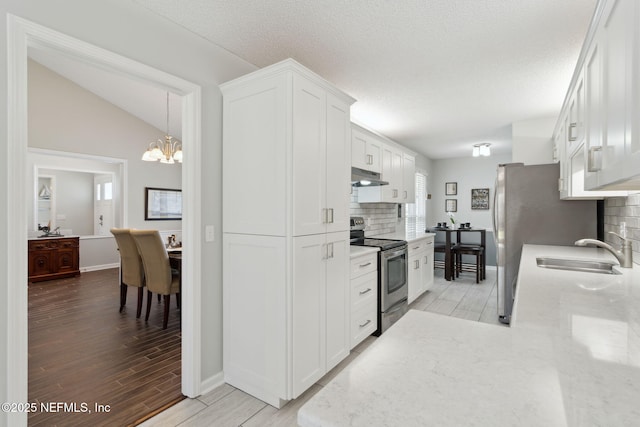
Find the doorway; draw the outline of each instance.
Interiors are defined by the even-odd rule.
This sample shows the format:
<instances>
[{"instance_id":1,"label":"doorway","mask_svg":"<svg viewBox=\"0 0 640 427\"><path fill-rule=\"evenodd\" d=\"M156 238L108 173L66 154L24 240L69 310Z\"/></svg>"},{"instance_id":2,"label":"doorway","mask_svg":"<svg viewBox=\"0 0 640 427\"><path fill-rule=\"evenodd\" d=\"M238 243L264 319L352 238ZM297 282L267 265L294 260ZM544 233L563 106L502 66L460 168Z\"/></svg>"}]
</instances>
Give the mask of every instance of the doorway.
<instances>
[{"instance_id":1,"label":"doorway","mask_svg":"<svg viewBox=\"0 0 640 427\"><path fill-rule=\"evenodd\" d=\"M27 243L27 218L29 190L26 173L27 143L27 60L29 47L48 49L78 58L86 62L148 82L164 90L182 95L183 125L183 149L185 154L182 172L184 217L189 219L182 223L183 244L182 309L182 393L189 397L199 396L201 387L200 370L201 359L200 348L201 321L200 290L201 283L200 262L201 253L199 233L201 222L197 201L201 180L200 156L202 143L200 135L201 121L201 88L195 84L90 44L15 16L8 14L8 105L8 141L9 175L16 179L8 189L8 199L16 201L15 205L8 213L7 239L15 245L13 250L8 253L7 317L13 326L8 332L6 366L11 366L6 379L7 401L27 402L27 356L28 352L27 333ZM10 415L13 425L26 425L26 413Z\"/></svg>"}]
</instances>

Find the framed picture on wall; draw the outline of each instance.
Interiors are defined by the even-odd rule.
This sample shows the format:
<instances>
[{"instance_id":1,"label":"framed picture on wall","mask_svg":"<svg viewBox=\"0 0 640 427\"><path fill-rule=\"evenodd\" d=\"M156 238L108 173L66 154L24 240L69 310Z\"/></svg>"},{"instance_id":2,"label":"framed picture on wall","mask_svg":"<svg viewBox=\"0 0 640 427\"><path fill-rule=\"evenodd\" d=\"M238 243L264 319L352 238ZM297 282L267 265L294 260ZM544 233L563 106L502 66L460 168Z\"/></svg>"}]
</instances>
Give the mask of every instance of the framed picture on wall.
<instances>
[{"instance_id":1,"label":"framed picture on wall","mask_svg":"<svg viewBox=\"0 0 640 427\"><path fill-rule=\"evenodd\" d=\"M445 185L445 195L457 195L457 182L447 182Z\"/></svg>"},{"instance_id":2,"label":"framed picture on wall","mask_svg":"<svg viewBox=\"0 0 640 427\"><path fill-rule=\"evenodd\" d=\"M145 220L182 220L182 203L181 190L177 190L160 188L155 188L145 187Z\"/></svg>"},{"instance_id":3,"label":"framed picture on wall","mask_svg":"<svg viewBox=\"0 0 640 427\"><path fill-rule=\"evenodd\" d=\"M471 189L471 209L476 210L489 210L489 188L483 188L479 189Z\"/></svg>"},{"instance_id":4,"label":"framed picture on wall","mask_svg":"<svg viewBox=\"0 0 640 427\"><path fill-rule=\"evenodd\" d=\"M457 212L457 199L445 199L445 212Z\"/></svg>"}]
</instances>

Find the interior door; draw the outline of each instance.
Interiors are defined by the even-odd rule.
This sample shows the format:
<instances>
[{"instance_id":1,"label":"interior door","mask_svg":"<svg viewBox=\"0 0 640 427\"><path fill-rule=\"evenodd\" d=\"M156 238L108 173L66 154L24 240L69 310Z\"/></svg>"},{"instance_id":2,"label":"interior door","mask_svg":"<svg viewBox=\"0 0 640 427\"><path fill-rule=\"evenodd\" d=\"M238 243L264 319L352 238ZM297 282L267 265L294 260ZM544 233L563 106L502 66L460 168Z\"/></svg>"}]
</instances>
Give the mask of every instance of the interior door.
<instances>
[{"instance_id":1,"label":"interior door","mask_svg":"<svg viewBox=\"0 0 640 427\"><path fill-rule=\"evenodd\" d=\"M109 235L110 230L113 226L113 218L114 214L113 209L113 176L108 174L94 175L94 235Z\"/></svg>"}]
</instances>

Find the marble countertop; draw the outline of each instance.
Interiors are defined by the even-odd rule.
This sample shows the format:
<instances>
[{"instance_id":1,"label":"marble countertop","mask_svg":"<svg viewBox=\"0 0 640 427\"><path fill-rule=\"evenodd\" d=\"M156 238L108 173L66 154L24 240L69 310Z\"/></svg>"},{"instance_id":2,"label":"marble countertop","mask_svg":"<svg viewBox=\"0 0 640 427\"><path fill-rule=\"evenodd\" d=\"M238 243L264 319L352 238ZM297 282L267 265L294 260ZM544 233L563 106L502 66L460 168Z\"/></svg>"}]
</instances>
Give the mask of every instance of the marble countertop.
<instances>
[{"instance_id":1,"label":"marble countertop","mask_svg":"<svg viewBox=\"0 0 640 427\"><path fill-rule=\"evenodd\" d=\"M404 316L300 409L297 420L301 426L449 426L476 426L499 425L537 426L636 425L640 415L640 267L635 264L633 269L618 269L624 274L616 275L572 272L539 268L534 259L538 256L614 259L607 251L589 248L524 245L512 327L492 325L412 310Z\"/></svg>"},{"instance_id":2,"label":"marble countertop","mask_svg":"<svg viewBox=\"0 0 640 427\"><path fill-rule=\"evenodd\" d=\"M435 237L435 233L427 232L408 232L403 230L392 233L388 233L375 235L369 235L365 230L365 237L373 237L389 239L393 239L404 240L410 242L431 237Z\"/></svg>"},{"instance_id":3,"label":"marble countertop","mask_svg":"<svg viewBox=\"0 0 640 427\"><path fill-rule=\"evenodd\" d=\"M375 247L357 246L354 245L350 246L350 258L352 259L356 257L369 254L378 252L379 248Z\"/></svg>"}]
</instances>

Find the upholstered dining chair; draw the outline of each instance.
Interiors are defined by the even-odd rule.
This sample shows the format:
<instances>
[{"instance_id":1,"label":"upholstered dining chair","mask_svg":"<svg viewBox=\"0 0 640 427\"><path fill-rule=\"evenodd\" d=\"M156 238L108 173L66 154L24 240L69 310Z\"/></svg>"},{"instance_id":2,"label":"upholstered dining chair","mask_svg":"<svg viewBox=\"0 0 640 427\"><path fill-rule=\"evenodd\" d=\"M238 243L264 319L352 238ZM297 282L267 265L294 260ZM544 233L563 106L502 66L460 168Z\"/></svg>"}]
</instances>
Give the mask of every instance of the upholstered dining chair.
<instances>
[{"instance_id":1,"label":"upholstered dining chair","mask_svg":"<svg viewBox=\"0 0 640 427\"><path fill-rule=\"evenodd\" d=\"M141 258L138 252L136 244L132 237L129 229L112 228L110 231L115 237L121 259L120 280L120 312L122 312L126 303L127 291L129 286L138 287L138 300L137 304L136 317L139 318L141 314L145 282L144 271Z\"/></svg>"},{"instance_id":2,"label":"upholstered dining chair","mask_svg":"<svg viewBox=\"0 0 640 427\"><path fill-rule=\"evenodd\" d=\"M164 310L163 329L167 328L171 294L176 294L179 305L180 295L180 274L170 268L169 257L161 237L157 230L131 230L131 234L135 242L142 260L144 268L146 285L148 293L147 298L147 308L145 320L148 320L150 312L152 293L164 296Z\"/></svg>"}]
</instances>

